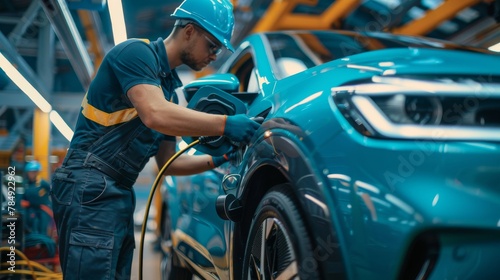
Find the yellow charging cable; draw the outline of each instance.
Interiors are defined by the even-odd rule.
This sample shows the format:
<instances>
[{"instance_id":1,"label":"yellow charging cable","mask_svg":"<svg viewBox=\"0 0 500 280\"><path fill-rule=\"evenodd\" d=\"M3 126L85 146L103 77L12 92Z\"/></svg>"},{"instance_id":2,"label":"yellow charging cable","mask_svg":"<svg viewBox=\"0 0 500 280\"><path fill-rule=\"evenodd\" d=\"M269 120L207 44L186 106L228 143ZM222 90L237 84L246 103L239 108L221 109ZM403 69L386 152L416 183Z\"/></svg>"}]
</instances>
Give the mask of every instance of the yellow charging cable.
<instances>
[{"instance_id":1,"label":"yellow charging cable","mask_svg":"<svg viewBox=\"0 0 500 280\"><path fill-rule=\"evenodd\" d=\"M16 265L23 266L28 266L30 270L22 269L16 269L15 271L3 270L0 271L0 275L5 274L18 274L29 275L35 280L63 279L62 273L54 272L37 262L28 259L26 255L17 249L14 250L17 256L21 257L22 260L16 260ZM1 247L0 251L11 251L11 247ZM2 267L9 264L5 262L1 264ZM38 269L39 271L34 270Z\"/></svg>"},{"instance_id":2,"label":"yellow charging cable","mask_svg":"<svg viewBox=\"0 0 500 280\"><path fill-rule=\"evenodd\" d=\"M170 166L172 162L176 159L182 154L194 146L200 143L200 139L194 141L184 148L179 151L170 158L161 169L158 174L152 186L148 199L145 210L144 218L141 231L140 249L139 256L139 279L142 280L143 278L143 257L144 241L146 229L146 226L149 214L150 207L156 190L166 169Z\"/></svg>"}]
</instances>

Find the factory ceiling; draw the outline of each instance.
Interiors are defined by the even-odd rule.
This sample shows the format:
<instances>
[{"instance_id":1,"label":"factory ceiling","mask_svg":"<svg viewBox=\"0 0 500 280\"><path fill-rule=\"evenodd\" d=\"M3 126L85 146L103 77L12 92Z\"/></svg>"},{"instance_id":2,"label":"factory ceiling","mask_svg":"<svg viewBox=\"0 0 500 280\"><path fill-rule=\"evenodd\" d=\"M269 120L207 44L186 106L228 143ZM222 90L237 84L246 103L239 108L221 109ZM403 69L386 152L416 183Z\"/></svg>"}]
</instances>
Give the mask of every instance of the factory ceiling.
<instances>
[{"instance_id":1,"label":"factory ceiling","mask_svg":"<svg viewBox=\"0 0 500 280\"><path fill-rule=\"evenodd\" d=\"M51 104L72 127L75 121L82 97L91 80L95 70L106 53L114 44L110 17L106 0L0 0L0 51L20 72ZM303 29L345 29L363 32L378 31L433 37L486 48L500 42L500 11L495 6L500 7L500 0L327 0L233 0L236 21L233 44L237 44L249 33L268 30ZM169 35L173 22L170 15L181 1L175 0L122 0L124 15L128 38L147 38L152 40ZM31 119L34 103L0 70L0 128L10 133L29 133L31 129ZM225 54L211 68L216 69L224 59ZM56 132L55 138L67 144Z\"/></svg>"}]
</instances>

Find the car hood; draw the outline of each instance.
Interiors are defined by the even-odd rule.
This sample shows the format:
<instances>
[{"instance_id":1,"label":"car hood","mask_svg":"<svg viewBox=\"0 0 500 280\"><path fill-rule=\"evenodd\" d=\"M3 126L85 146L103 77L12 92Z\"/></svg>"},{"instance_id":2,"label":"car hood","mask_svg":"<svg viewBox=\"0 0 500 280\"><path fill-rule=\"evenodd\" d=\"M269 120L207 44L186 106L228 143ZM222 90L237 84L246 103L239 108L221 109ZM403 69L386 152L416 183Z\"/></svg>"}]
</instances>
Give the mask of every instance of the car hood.
<instances>
[{"instance_id":1,"label":"car hood","mask_svg":"<svg viewBox=\"0 0 500 280\"><path fill-rule=\"evenodd\" d=\"M429 49L387 49L383 50L378 50L350 56L332 61L308 70L305 72L314 73L322 73L326 75L337 75L338 68L345 68L357 70L359 76L366 76L362 74L395 75L422 74L427 75L432 74L457 75L500 75L500 68L496 67L500 64L500 56L461 50Z\"/></svg>"},{"instance_id":2,"label":"car hood","mask_svg":"<svg viewBox=\"0 0 500 280\"><path fill-rule=\"evenodd\" d=\"M417 76L438 77L461 76L472 77L476 80L489 81L493 76L500 77L500 57L496 55L460 50L436 49L384 49L354 55L331 61L306 70L278 81L273 93L278 93L291 88L298 89L304 89L308 92L315 92L325 90L357 81L369 79L375 76ZM302 86L307 83L307 87Z\"/></svg>"}]
</instances>

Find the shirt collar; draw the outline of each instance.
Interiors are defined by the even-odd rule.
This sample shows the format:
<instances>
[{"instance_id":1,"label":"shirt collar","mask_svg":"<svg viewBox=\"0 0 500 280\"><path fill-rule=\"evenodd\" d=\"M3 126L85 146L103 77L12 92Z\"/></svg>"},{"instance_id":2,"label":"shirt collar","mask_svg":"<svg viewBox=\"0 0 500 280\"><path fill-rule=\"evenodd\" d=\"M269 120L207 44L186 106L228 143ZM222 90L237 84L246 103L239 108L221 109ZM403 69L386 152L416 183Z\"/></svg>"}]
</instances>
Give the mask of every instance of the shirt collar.
<instances>
[{"instance_id":1,"label":"shirt collar","mask_svg":"<svg viewBox=\"0 0 500 280\"><path fill-rule=\"evenodd\" d=\"M182 86L182 82L179 77L176 70L175 69L171 69L169 64L168 62L168 58L166 50L163 42L163 38L159 38L155 41L151 42L152 45L159 57L160 61L160 65L161 71L160 75L164 78L169 78L172 80L174 88L178 88L178 87Z\"/></svg>"}]
</instances>

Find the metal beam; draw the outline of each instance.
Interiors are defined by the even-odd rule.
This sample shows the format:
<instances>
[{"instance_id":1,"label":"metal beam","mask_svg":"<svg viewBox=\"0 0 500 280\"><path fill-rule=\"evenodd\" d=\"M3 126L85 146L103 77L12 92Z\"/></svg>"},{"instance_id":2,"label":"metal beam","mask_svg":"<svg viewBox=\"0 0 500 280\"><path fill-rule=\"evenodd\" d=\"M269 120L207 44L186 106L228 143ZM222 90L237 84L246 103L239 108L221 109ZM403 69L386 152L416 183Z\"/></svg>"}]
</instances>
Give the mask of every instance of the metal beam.
<instances>
[{"instance_id":1,"label":"metal beam","mask_svg":"<svg viewBox=\"0 0 500 280\"><path fill-rule=\"evenodd\" d=\"M55 59L55 36L51 26L48 24L41 27L39 31L38 41L38 45L37 66L37 73L44 85L46 85L47 91L40 93L48 100L50 100L50 94L52 93L54 81L54 77L55 69L54 71Z\"/></svg>"},{"instance_id":2,"label":"metal beam","mask_svg":"<svg viewBox=\"0 0 500 280\"><path fill-rule=\"evenodd\" d=\"M78 14L83 26L87 38L90 43L90 50L94 56L94 73L96 72L102 61L105 54L104 42L103 33L98 15L94 12L86 10L78 10Z\"/></svg>"},{"instance_id":3,"label":"metal beam","mask_svg":"<svg viewBox=\"0 0 500 280\"><path fill-rule=\"evenodd\" d=\"M495 40L495 37L500 37L500 24L496 23L494 19L490 17L485 17L470 25L465 28L450 38L449 40L457 43L476 46L482 46L484 42L492 39Z\"/></svg>"},{"instance_id":4,"label":"metal beam","mask_svg":"<svg viewBox=\"0 0 500 280\"><path fill-rule=\"evenodd\" d=\"M21 18L16 25L9 35L9 39L15 47L17 45L29 26L32 24L39 11L41 7L40 6L39 1L32 1L32 2Z\"/></svg>"},{"instance_id":5,"label":"metal beam","mask_svg":"<svg viewBox=\"0 0 500 280\"><path fill-rule=\"evenodd\" d=\"M75 110L77 113L80 109L82 100L84 95L83 91L81 94L70 92L53 92L51 96L51 100L49 100L54 110ZM2 100L2 106L6 106L10 108L36 108L35 104L20 90L2 90L0 93L0 100Z\"/></svg>"},{"instance_id":6,"label":"metal beam","mask_svg":"<svg viewBox=\"0 0 500 280\"><path fill-rule=\"evenodd\" d=\"M251 32L257 32L273 30L277 30L277 25L280 20L286 15L292 12L292 10L299 4L317 5L317 0L290 0L286 1L276 0L271 3L263 17L258 21Z\"/></svg>"},{"instance_id":7,"label":"metal beam","mask_svg":"<svg viewBox=\"0 0 500 280\"><path fill-rule=\"evenodd\" d=\"M0 32L0 50L12 64L14 64L22 75L41 93L43 92L47 92L46 86L41 83L39 78L32 69L27 63L16 51L16 50L5 36L4 34Z\"/></svg>"},{"instance_id":8,"label":"metal beam","mask_svg":"<svg viewBox=\"0 0 500 280\"><path fill-rule=\"evenodd\" d=\"M446 0L441 5L434 9L430 10L422 17L411 22L410 22L403 26L392 30L392 33L397 34L414 35L418 35L422 36L427 34L433 30L439 25L445 21L451 19L458 13L466 8L470 7L477 4L483 0Z\"/></svg>"},{"instance_id":9,"label":"metal beam","mask_svg":"<svg viewBox=\"0 0 500 280\"><path fill-rule=\"evenodd\" d=\"M7 16L4 15L0 16L0 23L3 24L9 24L14 25L19 23L19 17L11 16Z\"/></svg>"},{"instance_id":10,"label":"metal beam","mask_svg":"<svg viewBox=\"0 0 500 280\"><path fill-rule=\"evenodd\" d=\"M18 45L16 49L18 54L22 56L23 57L37 57L38 55L38 38L34 38L36 39L29 39L31 40L24 39L22 45ZM56 59L68 60L68 56L64 50L60 42L58 40L54 46L55 56Z\"/></svg>"},{"instance_id":11,"label":"metal beam","mask_svg":"<svg viewBox=\"0 0 500 280\"><path fill-rule=\"evenodd\" d=\"M28 108L33 108L37 106L32 102L30 98L20 90L3 90L1 91L0 92L0 100L2 100L2 104L11 108L21 107Z\"/></svg>"},{"instance_id":12,"label":"metal beam","mask_svg":"<svg viewBox=\"0 0 500 280\"><path fill-rule=\"evenodd\" d=\"M361 4L361 0L338 0L334 2L320 15L294 14L292 13L294 8L299 4L315 5L318 1L306 0L290 0L286 1L274 1L269 7L265 14L255 26L252 32L275 30L300 29L330 29L340 27L340 22L344 19Z\"/></svg>"},{"instance_id":13,"label":"metal beam","mask_svg":"<svg viewBox=\"0 0 500 280\"><path fill-rule=\"evenodd\" d=\"M85 94L83 91L81 94L75 93L71 93L60 92L56 93L53 93L52 98L51 104L55 110L59 111L64 110L69 111L73 111L73 110L78 114L81 109L81 104Z\"/></svg>"},{"instance_id":14,"label":"metal beam","mask_svg":"<svg viewBox=\"0 0 500 280\"><path fill-rule=\"evenodd\" d=\"M275 30L275 26L279 19L283 17L283 16L291 11L295 5L292 4L291 1L274 1L271 3L263 17L258 21L251 32L260 32L264 31Z\"/></svg>"},{"instance_id":15,"label":"metal beam","mask_svg":"<svg viewBox=\"0 0 500 280\"><path fill-rule=\"evenodd\" d=\"M0 107L0 116L1 116L7 111L8 107L9 106L3 105Z\"/></svg>"},{"instance_id":16,"label":"metal beam","mask_svg":"<svg viewBox=\"0 0 500 280\"><path fill-rule=\"evenodd\" d=\"M331 27L334 23L338 26L340 26L340 21L344 19L354 10L361 4L361 0L337 0L325 11L323 12L321 17L323 22L324 26L328 26Z\"/></svg>"},{"instance_id":17,"label":"metal beam","mask_svg":"<svg viewBox=\"0 0 500 280\"><path fill-rule=\"evenodd\" d=\"M340 27L340 22L344 19L361 4L361 0L338 0L333 3L320 15L309 15L287 14L276 23L275 29L279 30L296 29L331 29Z\"/></svg>"},{"instance_id":18,"label":"metal beam","mask_svg":"<svg viewBox=\"0 0 500 280\"><path fill-rule=\"evenodd\" d=\"M92 63L89 54L84 45L81 37L77 29L73 19L64 0L42 0L42 6L57 35L58 39L62 42L63 47L68 55L70 62L78 77L84 89L87 89L90 84L94 72Z\"/></svg>"},{"instance_id":19,"label":"metal beam","mask_svg":"<svg viewBox=\"0 0 500 280\"><path fill-rule=\"evenodd\" d=\"M53 88L54 78L55 50L54 52L55 38L54 33L51 26L47 24L40 29L38 38L39 44L37 62L37 72L40 78L47 87L48 91L41 94L48 100L50 100ZM33 131L32 135L33 151L33 155L38 159L42 166L40 176L45 179L49 179L49 159L50 151L51 123L49 117L49 113L40 111L42 110L35 108L33 116Z\"/></svg>"},{"instance_id":20,"label":"metal beam","mask_svg":"<svg viewBox=\"0 0 500 280\"><path fill-rule=\"evenodd\" d=\"M21 113L20 109L16 109L15 111L14 109L15 115L15 123L10 129L9 133L13 134L16 133L23 134L25 131L26 124L30 121L32 121L33 111L31 110L27 110Z\"/></svg>"}]
</instances>

